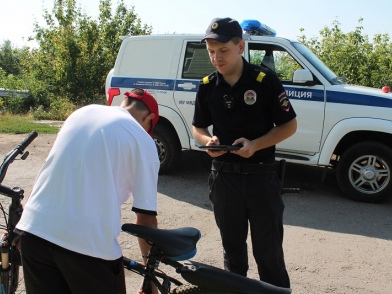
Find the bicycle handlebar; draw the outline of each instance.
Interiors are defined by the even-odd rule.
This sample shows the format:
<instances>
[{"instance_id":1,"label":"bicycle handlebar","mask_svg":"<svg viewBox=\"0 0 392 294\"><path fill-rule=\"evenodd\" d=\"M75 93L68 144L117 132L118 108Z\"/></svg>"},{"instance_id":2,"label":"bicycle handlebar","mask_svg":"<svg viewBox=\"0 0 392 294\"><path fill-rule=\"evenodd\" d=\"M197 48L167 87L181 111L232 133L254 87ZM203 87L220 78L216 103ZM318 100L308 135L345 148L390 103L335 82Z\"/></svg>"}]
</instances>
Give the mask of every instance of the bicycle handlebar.
<instances>
[{"instance_id":1,"label":"bicycle handlebar","mask_svg":"<svg viewBox=\"0 0 392 294\"><path fill-rule=\"evenodd\" d=\"M20 151L23 152L28 145L38 136L38 133L36 131L32 131L34 132L30 133L28 137L20 144L18 146Z\"/></svg>"},{"instance_id":2,"label":"bicycle handlebar","mask_svg":"<svg viewBox=\"0 0 392 294\"><path fill-rule=\"evenodd\" d=\"M5 156L3 163L1 164L0 171L0 182L1 184L6 174L8 167L20 153L22 155L25 149L38 135L39 134L35 131L31 132L26 139Z\"/></svg>"}]
</instances>

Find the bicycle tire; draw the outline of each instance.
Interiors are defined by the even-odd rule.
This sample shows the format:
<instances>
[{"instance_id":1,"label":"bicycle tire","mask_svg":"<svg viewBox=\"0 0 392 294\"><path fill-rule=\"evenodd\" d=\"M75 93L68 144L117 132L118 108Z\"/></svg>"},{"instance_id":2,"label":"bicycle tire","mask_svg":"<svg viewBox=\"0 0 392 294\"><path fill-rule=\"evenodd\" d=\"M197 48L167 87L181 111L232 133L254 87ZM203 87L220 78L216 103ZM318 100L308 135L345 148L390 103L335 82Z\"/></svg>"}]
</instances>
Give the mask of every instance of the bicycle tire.
<instances>
[{"instance_id":1,"label":"bicycle tire","mask_svg":"<svg viewBox=\"0 0 392 294\"><path fill-rule=\"evenodd\" d=\"M230 294L242 294L238 292L214 291L203 289L198 286L191 284L185 284L173 289L172 294L189 294L196 293L201 294L199 293L208 294L223 294L221 293Z\"/></svg>"}]
</instances>

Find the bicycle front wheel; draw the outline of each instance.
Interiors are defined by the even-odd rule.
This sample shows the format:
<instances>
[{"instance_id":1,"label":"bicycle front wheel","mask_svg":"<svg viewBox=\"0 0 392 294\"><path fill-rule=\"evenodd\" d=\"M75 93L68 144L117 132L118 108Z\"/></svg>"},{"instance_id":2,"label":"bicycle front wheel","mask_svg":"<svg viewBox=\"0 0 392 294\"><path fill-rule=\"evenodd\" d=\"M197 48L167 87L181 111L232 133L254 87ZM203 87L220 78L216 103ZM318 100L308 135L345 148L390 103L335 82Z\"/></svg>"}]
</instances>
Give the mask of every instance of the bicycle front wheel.
<instances>
[{"instance_id":1,"label":"bicycle front wheel","mask_svg":"<svg viewBox=\"0 0 392 294\"><path fill-rule=\"evenodd\" d=\"M214 291L202 289L195 285L189 284L185 284L187 285L182 285L172 290L174 291L170 292L173 294L190 294L194 293L213 294L223 294L221 293L230 294L241 294L237 292L236 293L232 292L222 291Z\"/></svg>"},{"instance_id":2,"label":"bicycle front wheel","mask_svg":"<svg viewBox=\"0 0 392 294\"><path fill-rule=\"evenodd\" d=\"M19 274L20 266L16 264L12 264L11 267L10 279L9 281L10 285L10 289L9 293L12 294L16 293L17 288L18 290L19 282Z\"/></svg>"},{"instance_id":3,"label":"bicycle front wheel","mask_svg":"<svg viewBox=\"0 0 392 294\"><path fill-rule=\"evenodd\" d=\"M3 294L15 294L19 284L19 270L20 266L15 264L11 264L7 270L2 270L1 274L0 275L0 293Z\"/></svg>"},{"instance_id":4,"label":"bicycle front wheel","mask_svg":"<svg viewBox=\"0 0 392 294\"><path fill-rule=\"evenodd\" d=\"M19 250L14 247L12 247L8 253L9 259L8 267L6 269L2 263L0 273L0 294L15 294L17 290L19 285L21 282L19 273L21 264L20 258L20 254Z\"/></svg>"}]
</instances>

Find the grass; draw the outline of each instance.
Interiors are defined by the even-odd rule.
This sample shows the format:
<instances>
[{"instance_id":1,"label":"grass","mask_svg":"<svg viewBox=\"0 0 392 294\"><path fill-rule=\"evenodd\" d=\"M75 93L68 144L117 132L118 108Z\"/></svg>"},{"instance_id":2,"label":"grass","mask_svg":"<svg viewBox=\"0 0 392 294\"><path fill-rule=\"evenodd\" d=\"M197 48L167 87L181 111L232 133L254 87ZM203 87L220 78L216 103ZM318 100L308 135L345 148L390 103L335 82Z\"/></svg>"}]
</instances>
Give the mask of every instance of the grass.
<instances>
[{"instance_id":1,"label":"grass","mask_svg":"<svg viewBox=\"0 0 392 294\"><path fill-rule=\"evenodd\" d=\"M33 132L31 131L36 131L43 134L57 134L59 130L59 127L53 126L45 123L41 123L33 120L30 116L25 116L5 114L0 114L0 133L19 134L25 134Z\"/></svg>"}]
</instances>

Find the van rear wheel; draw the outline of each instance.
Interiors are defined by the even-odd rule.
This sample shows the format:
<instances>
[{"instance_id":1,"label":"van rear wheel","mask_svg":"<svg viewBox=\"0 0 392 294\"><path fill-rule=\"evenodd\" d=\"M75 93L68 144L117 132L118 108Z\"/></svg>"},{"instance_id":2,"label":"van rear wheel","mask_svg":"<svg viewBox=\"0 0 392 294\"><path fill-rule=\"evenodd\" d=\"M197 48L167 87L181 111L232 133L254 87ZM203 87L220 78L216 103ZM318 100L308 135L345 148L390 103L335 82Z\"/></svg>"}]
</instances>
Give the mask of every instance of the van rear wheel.
<instances>
[{"instance_id":1,"label":"van rear wheel","mask_svg":"<svg viewBox=\"0 0 392 294\"><path fill-rule=\"evenodd\" d=\"M175 131L168 126L164 125L158 123L154 128L153 138L157 147L158 154L160 162L160 168L159 173L162 174L168 173L174 169L179 163L181 158L181 145Z\"/></svg>"}]
</instances>

